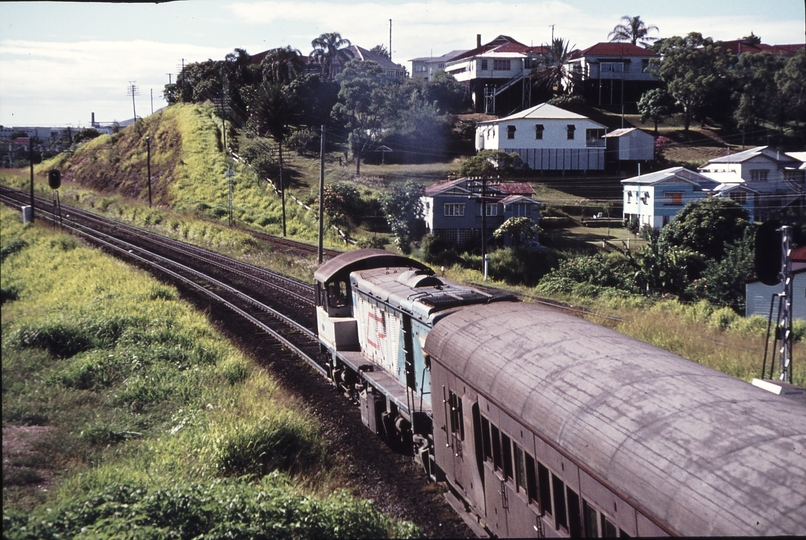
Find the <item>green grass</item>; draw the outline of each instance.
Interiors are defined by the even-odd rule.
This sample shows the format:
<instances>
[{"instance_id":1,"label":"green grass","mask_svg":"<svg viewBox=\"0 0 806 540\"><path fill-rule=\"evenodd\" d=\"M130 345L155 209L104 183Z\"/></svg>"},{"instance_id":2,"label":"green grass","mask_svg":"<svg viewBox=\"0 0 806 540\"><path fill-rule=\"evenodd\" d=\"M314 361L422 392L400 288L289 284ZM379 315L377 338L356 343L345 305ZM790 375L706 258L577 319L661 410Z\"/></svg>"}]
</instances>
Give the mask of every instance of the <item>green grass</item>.
<instances>
[{"instance_id":1,"label":"green grass","mask_svg":"<svg viewBox=\"0 0 806 540\"><path fill-rule=\"evenodd\" d=\"M18 456L12 467L4 471L4 538L52 538L79 535L114 535L124 530L133 536L165 535L172 530L198 526L205 533L243 527L272 536L288 529L288 537L339 535L339 529L360 536L417 533L411 524L392 522L369 504L342 493L329 495L340 479L330 471L320 427L303 404L280 389L270 376L225 341L201 314L179 299L175 290L98 251L85 248L72 237L21 223L18 213L2 207L2 332L3 426L47 426L28 455ZM46 492L35 486L46 477L54 483ZM247 514L264 516L249 522ZM181 512L182 499L190 505Z\"/></svg>"}]
</instances>

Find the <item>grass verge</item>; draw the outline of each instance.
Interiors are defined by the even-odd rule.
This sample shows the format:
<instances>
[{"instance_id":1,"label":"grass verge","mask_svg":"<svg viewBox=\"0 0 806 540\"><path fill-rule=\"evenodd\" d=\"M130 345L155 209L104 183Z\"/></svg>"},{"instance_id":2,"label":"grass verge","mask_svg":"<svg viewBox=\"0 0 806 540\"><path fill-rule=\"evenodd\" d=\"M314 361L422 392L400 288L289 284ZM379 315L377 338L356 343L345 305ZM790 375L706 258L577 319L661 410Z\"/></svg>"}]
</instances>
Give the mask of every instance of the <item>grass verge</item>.
<instances>
[{"instance_id":1,"label":"grass verge","mask_svg":"<svg viewBox=\"0 0 806 540\"><path fill-rule=\"evenodd\" d=\"M414 525L388 520L370 503L333 489L340 481L330 471L318 423L306 411L305 406L279 389L275 382L217 334L204 317L178 298L176 291L102 253L82 247L74 238L20 222L18 213L2 208L2 360L4 447L7 427L33 434L27 452L20 452L3 472L4 538L58 538L79 536L180 537L262 536L275 538L408 536L419 534Z\"/></svg>"}]
</instances>

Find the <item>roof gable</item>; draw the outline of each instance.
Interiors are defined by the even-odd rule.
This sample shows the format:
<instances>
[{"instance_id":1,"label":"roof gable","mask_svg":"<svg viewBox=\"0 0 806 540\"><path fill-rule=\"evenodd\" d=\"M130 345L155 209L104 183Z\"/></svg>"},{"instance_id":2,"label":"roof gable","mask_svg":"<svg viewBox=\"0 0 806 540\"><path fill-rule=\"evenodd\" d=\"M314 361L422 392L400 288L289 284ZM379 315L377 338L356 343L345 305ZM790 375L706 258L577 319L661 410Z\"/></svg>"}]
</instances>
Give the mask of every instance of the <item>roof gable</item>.
<instances>
[{"instance_id":1,"label":"roof gable","mask_svg":"<svg viewBox=\"0 0 806 540\"><path fill-rule=\"evenodd\" d=\"M625 179L620 182L624 185L632 185L636 184L647 185L656 185L675 181L687 183L693 185L697 188L713 189L718 183L707 176L691 171L682 167L674 167L640 176Z\"/></svg>"},{"instance_id":2,"label":"roof gable","mask_svg":"<svg viewBox=\"0 0 806 540\"><path fill-rule=\"evenodd\" d=\"M518 112L506 117L479 123L479 125L488 124L495 124L517 119L540 120L586 120L603 128L606 127L584 116L547 103L543 103L525 110Z\"/></svg>"}]
</instances>

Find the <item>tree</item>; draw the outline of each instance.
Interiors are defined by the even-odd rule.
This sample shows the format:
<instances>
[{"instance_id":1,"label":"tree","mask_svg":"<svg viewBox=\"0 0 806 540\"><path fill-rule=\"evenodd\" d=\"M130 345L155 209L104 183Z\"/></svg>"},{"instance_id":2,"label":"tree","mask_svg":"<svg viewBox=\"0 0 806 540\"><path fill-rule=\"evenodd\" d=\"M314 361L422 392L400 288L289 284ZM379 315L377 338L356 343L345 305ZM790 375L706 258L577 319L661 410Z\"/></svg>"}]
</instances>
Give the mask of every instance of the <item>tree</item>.
<instances>
[{"instance_id":1,"label":"tree","mask_svg":"<svg viewBox=\"0 0 806 540\"><path fill-rule=\"evenodd\" d=\"M658 124L672 114L674 103L673 99L664 88L656 88L645 92L641 97L637 105L638 110L641 115L641 122L653 121L655 134L658 134Z\"/></svg>"},{"instance_id":2,"label":"tree","mask_svg":"<svg viewBox=\"0 0 806 540\"><path fill-rule=\"evenodd\" d=\"M321 68L321 73L324 80L329 81L333 80L335 75L335 65L337 62L344 63L348 62L351 57L350 52L346 49L352 45L349 40L344 38L337 32L325 33L314 39L311 43L313 50L310 54L310 59L314 62L319 64Z\"/></svg>"},{"instance_id":3,"label":"tree","mask_svg":"<svg viewBox=\"0 0 806 540\"><path fill-rule=\"evenodd\" d=\"M782 70L776 73L774 78L780 92L782 104L788 112L788 117L802 123L806 121L806 49L800 49L796 54L787 60Z\"/></svg>"},{"instance_id":4,"label":"tree","mask_svg":"<svg viewBox=\"0 0 806 540\"><path fill-rule=\"evenodd\" d=\"M555 38L551 44L546 46L547 51L545 57L537 67L533 69L532 75L537 86L541 87L551 92L555 95L571 94L579 77L577 73L568 68L570 42L566 41L561 38Z\"/></svg>"},{"instance_id":5,"label":"tree","mask_svg":"<svg viewBox=\"0 0 806 540\"><path fill-rule=\"evenodd\" d=\"M281 84L289 84L304 72L304 64L301 52L293 47L289 46L274 49L270 50L261 62L261 68L264 81L268 81Z\"/></svg>"},{"instance_id":6,"label":"tree","mask_svg":"<svg viewBox=\"0 0 806 540\"><path fill-rule=\"evenodd\" d=\"M780 109L782 104L780 98L775 76L784 66L784 59L780 56L764 52L755 54L745 54L740 57L734 69L734 95L737 105L733 113L733 117L741 131L752 130L764 120L777 121L782 117Z\"/></svg>"},{"instance_id":7,"label":"tree","mask_svg":"<svg viewBox=\"0 0 806 540\"><path fill-rule=\"evenodd\" d=\"M370 49L370 52L378 55L391 60L391 55L389 51L383 44L379 44Z\"/></svg>"},{"instance_id":8,"label":"tree","mask_svg":"<svg viewBox=\"0 0 806 540\"><path fill-rule=\"evenodd\" d=\"M391 127L392 121L388 105L390 97L381 83L383 79L383 71L375 62L351 60L339 75L340 88L338 96L339 101L333 108L333 117L343 122L349 133L348 140L356 162L356 175L360 175L360 166L363 155L381 137L384 127Z\"/></svg>"},{"instance_id":9,"label":"tree","mask_svg":"<svg viewBox=\"0 0 806 540\"><path fill-rule=\"evenodd\" d=\"M420 231L423 215L423 206L421 198L425 192L425 185L409 179L406 183L393 185L391 191L383 200L383 207L389 225L395 235L395 240L402 252L408 254L411 250L411 243Z\"/></svg>"},{"instance_id":10,"label":"tree","mask_svg":"<svg viewBox=\"0 0 806 540\"><path fill-rule=\"evenodd\" d=\"M735 55L720 44L693 31L685 37L676 36L659 41L654 48L660 55L660 59L652 59L650 63L651 69L657 69L660 80L666 84L669 93L683 109L685 131L688 132L692 118L698 117L704 119L705 112L716 104L718 100L728 101L730 85L730 70L735 63Z\"/></svg>"},{"instance_id":11,"label":"tree","mask_svg":"<svg viewBox=\"0 0 806 540\"><path fill-rule=\"evenodd\" d=\"M510 217L500 227L493 232L493 236L497 239L502 239L508 236L512 239L513 246L519 246L537 238L540 232L538 225L530 217Z\"/></svg>"},{"instance_id":12,"label":"tree","mask_svg":"<svg viewBox=\"0 0 806 540\"><path fill-rule=\"evenodd\" d=\"M709 261L700 278L692 284L693 293L699 298L703 298L718 306L729 306L738 313L743 314L745 310L746 297L745 284L752 271L754 262L754 241L755 231L753 227L747 227L743 237L733 243L726 245L724 257Z\"/></svg>"},{"instance_id":13,"label":"tree","mask_svg":"<svg viewBox=\"0 0 806 540\"><path fill-rule=\"evenodd\" d=\"M475 177L505 175L511 175L523 170L525 166L519 154L515 152L509 154L502 150L481 150L462 164L460 172L464 176L471 176Z\"/></svg>"},{"instance_id":14,"label":"tree","mask_svg":"<svg viewBox=\"0 0 806 540\"><path fill-rule=\"evenodd\" d=\"M282 204L282 222L283 236L286 236L285 193L285 186L283 176L283 142L290 132L290 127L297 124L299 120L299 108L293 95L286 86L264 82L250 105L250 116L256 127L259 135L271 137L278 145L279 182Z\"/></svg>"},{"instance_id":15,"label":"tree","mask_svg":"<svg viewBox=\"0 0 806 540\"><path fill-rule=\"evenodd\" d=\"M640 40L643 46L647 46L649 42L656 40L657 38L647 36L650 31L659 31L658 27L653 25L648 26L641 20L639 16L632 17L625 15L620 19L624 22L615 26L613 30L608 36L609 41L629 41L635 46Z\"/></svg>"},{"instance_id":16,"label":"tree","mask_svg":"<svg viewBox=\"0 0 806 540\"><path fill-rule=\"evenodd\" d=\"M660 240L663 245L688 249L701 254L708 260L719 260L725 256L726 245L733 244L742 239L746 230L750 226L748 213L741 205L729 199L714 197L707 198L689 203L660 231Z\"/></svg>"}]
</instances>

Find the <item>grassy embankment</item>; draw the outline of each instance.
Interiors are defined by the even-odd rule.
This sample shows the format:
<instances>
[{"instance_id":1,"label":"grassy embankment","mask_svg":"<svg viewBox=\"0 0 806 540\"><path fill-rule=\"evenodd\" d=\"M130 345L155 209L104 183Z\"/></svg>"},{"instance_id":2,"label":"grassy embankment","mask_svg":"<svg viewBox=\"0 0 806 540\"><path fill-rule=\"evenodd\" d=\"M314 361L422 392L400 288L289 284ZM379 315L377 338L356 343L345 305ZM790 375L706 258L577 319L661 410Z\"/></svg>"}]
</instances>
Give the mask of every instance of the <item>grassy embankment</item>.
<instances>
[{"instance_id":1,"label":"grassy embankment","mask_svg":"<svg viewBox=\"0 0 806 540\"><path fill-rule=\"evenodd\" d=\"M21 225L19 214L2 207L2 359L4 443L36 433L32 445L3 465L4 538L46 538L84 536L166 537L170 535L223 537L229 534L278 538L406 535L414 532L413 525L389 521L371 505L337 489L340 479L331 472L317 422L306 411L305 405L283 392L272 379L213 330L203 315L181 300L175 290L98 251L82 247L75 238L41 228Z\"/></svg>"}]
</instances>

